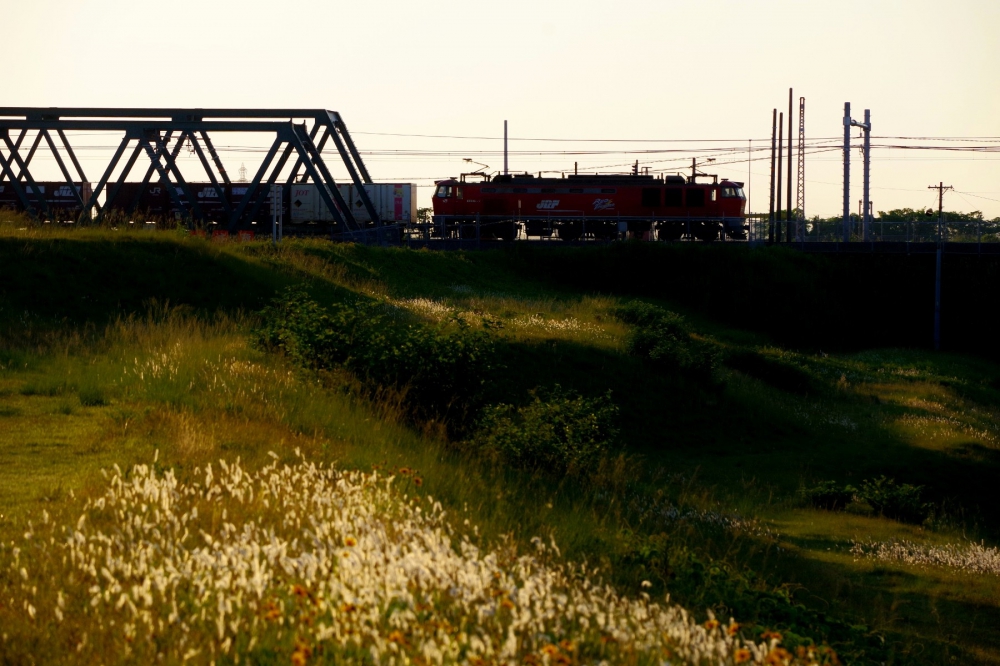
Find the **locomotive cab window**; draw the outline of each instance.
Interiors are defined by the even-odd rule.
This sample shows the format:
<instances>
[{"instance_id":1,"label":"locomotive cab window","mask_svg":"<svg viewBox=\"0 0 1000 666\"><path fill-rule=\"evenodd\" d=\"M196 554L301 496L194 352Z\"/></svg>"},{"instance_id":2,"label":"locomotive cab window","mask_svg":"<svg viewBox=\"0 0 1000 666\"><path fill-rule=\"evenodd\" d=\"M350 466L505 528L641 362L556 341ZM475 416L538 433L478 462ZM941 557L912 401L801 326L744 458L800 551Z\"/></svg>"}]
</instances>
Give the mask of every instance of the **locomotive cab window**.
<instances>
[{"instance_id":1,"label":"locomotive cab window","mask_svg":"<svg viewBox=\"0 0 1000 666\"><path fill-rule=\"evenodd\" d=\"M688 207L701 207L705 206L705 190L701 189L687 189L686 203Z\"/></svg>"},{"instance_id":2,"label":"locomotive cab window","mask_svg":"<svg viewBox=\"0 0 1000 666\"><path fill-rule=\"evenodd\" d=\"M724 198L739 198L741 199L745 198L742 188L736 187L723 187L721 196Z\"/></svg>"},{"instance_id":3,"label":"locomotive cab window","mask_svg":"<svg viewBox=\"0 0 1000 666\"><path fill-rule=\"evenodd\" d=\"M446 185L440 185L438 188L435 196L439 198L447 198L454 195L454 188Z\"/></svg>"}]
</instances>

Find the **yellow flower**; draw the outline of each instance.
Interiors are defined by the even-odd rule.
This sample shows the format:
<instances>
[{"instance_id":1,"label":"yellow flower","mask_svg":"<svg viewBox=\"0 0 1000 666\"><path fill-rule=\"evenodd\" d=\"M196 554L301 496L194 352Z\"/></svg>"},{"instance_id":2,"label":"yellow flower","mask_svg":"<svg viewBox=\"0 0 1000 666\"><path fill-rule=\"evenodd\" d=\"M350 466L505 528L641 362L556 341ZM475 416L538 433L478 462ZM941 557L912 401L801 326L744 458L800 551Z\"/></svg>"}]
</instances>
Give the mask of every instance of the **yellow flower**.
<instances>
[{"instance_id":1,"label":"yellow flower","mask_svg":"<svg viewBox=\"0 0 1000 666\"><path fill-rule=\"evenodd\" d=\"M709 630L716 629L719 625L719 621L713 618L708 620L704 623L704 627Z\"/></svg>"},{"instance_id":2,"label":"yellow flower","mask_svg":"<svg viewBox=\"0 0 1000 666\"><path fill-rule=\"evenodd\" d=\"M388 639L390 642L394 642L401 645L405 645L407 642L405 636L402 632L398 630L394 630L388 635Z\"/></svg>"},{"instance_id":3,"label":"yellow flower","mask_svg":"<svg viewBox=\"0 0 1000 666\"><path fill-rule=\"evenodd\" d=\"M345 546L350 547L355 547L358 543L357 539L352 536L346 536L344 541Z\"/></svg>"},{"instance_id":4,"label":"yellow flower","mask_svg":"<svg viewBox=\"0 0 1000 666\"><path fill-rule=\"evenodd\" d=\"M733 622L727 627L726 631L727 635L732 636L736 634L739 630L741 626L737 623Z\"/></svg>"},{"instance_id":5,"label":"yellow flower","mask_svg":"<svg viewBox=\"0 0 1000 666\"><path fill-rule=\"evenodd\" d=\"M547 644L541 648L541 652L545 653L551 657L559 654L559 649L555 645Z\"/></svg>"},{"instance_id":6,"label":"yellow flower","mask_svg":"<svg viewBox=\"0 0 1000 666\"><path fill-rule=\"evenodd\" d=\"M765 663L774 666L783 666L789 663L793 657L788 651L781 647L777 647L770 652L765 659Z\"/></svg>"},{"instance_id":7,"label":"yellow flower","mask_svg":"<svg viewBox=\"0 0 1000 666\"><path fill-rule=\"evenodd\" d=\"M752 655L749 649L744 648L736 649L734 656L734 660L736 664L741 664L750 661Z\"/></svg>"}]
</instances>

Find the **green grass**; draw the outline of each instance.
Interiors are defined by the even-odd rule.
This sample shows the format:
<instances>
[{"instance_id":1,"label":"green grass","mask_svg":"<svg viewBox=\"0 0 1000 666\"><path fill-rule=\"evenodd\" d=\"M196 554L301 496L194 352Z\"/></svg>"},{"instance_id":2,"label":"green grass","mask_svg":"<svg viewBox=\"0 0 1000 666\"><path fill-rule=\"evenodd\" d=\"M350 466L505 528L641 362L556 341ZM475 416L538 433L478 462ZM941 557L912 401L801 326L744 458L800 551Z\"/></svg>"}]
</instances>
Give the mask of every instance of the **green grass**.
<instances>
[{"instance_id":1,"label":"green grass","mask_svg":"<svg viewBox=\"0 0 1000 666\"><path fill-rule=\"evenodd\" d=\"M1000 543L1000 507L993 498L1000 465L1000 367L981 358L908 349L867 349L835 354L778 344L766 328L741 325L690 298L638 297L685 315L699 338L716 347L723 360L718 385L705 385L655 367L623 351L628 328L613 318L612 309L638 295L618 281L604 289L538 268L544 252L440 253L288 241L278 249L266 244L215 244L170 233L144 234L107 230L41 231L0 226L0 535L14 533L42 508L90 491L104 468L158 459L181 472L223 455L260 465L272 449L289 458L297 446L312 457L350 467L414 467L426 492L480 526L485 539L553 534L567 558L592 562L626 590L649 578L657 595L670 590L678 601L719 607L713 591L731 590L742 620L793 626L860 662L930 663L1000 663L1000 582L987 576L855 561L847 551L853 538L904 538L930 544L967 539ZM248 344L254 313L288 284L303 283L320 303L357 295L388 301L409 321L437 321L451 313L491 330L502 342L506 369L488 389L493 402L528 403L531 389L558 385L591 398L610 394L619 407L623 455L587 479L507 469L468 453L437 428L412 423L390 395L373 398L342 372L314 376ZM824 511L801 505L798 489L827 479L854 485L882 474L926 488L926 497L936 508L934 523L922 527L857 513ZM664 521L652 508L669 505L758 519L775 537L735 533L692 521ZM814 615L781 623L768 609L770 595L782 590ZM698 587L686 553L724 565L731 577ZM838 635L849 624L866 627Z\"/></svg>"}]
</instances>

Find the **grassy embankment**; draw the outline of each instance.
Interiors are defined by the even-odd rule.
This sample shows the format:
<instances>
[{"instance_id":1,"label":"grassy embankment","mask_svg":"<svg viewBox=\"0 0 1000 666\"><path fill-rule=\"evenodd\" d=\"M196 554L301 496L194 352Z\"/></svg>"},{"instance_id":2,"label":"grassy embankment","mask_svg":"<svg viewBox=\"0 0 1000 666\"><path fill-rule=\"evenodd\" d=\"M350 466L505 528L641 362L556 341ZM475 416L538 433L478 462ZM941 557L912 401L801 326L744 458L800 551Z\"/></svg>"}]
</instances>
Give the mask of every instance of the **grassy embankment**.
<instances>
[{"instance_id":1,"label":"grassy embankment","mask_svg":"<svg viewBox=\"0 0 1000 666\"><path fill-rule=\"evenodd\" d=\"M265 465L272 450L291 460L293 448L346 468L414 468L425 492L480 526L486 543L511 533L522 544L535 535L553 535L566 558L594 563L621 589L637 593L642 579L693 609L711 607L744 622L831 643L847 660L915 663L1000 662L1000 578L940 568L854 559L851 541L903 539L929 544L998 539L1000 519L993 489L998 469L997 366L978 358L886 347L866 349L865 330L882 344L900 329L899 317L869 307L852 312L849 299L833 302L831 316L806 297L830 297L829 281L847 274L828 260L733 248L675 248L451 254L289 242L277 250L264 244L217 245L177 236L94 231L67 233L5 229L0 240L0 365L0 529L6 542L43 509L51 512L102 484L99 469L151 461L154 455L183 475L221 456L240 456L250 468ZM532 389L559 386L596 399L609 393L620 410L622 456L606 458L599 469L569 476L497 465L457 442L469 433L424 419L415 423L397 391L375 391L337 369L317 375L249 344L255 313L286 286L304 283L318 303L375 298L402 324L427 325L456 316L497 339L504 367L485 390L485 401L527 404ZM625 353L630 327L614 316L615 309L636 297L686 315L689 327L720 362L708 379ZM863 501L834 512L810 506L799 491L827 480L856 486L882 475L924 487L925 525L882 517ZM684 266L708 266L697 279L669 279ZM833 352L847 338L854 350Z\"/></svg>"}]
</instances>

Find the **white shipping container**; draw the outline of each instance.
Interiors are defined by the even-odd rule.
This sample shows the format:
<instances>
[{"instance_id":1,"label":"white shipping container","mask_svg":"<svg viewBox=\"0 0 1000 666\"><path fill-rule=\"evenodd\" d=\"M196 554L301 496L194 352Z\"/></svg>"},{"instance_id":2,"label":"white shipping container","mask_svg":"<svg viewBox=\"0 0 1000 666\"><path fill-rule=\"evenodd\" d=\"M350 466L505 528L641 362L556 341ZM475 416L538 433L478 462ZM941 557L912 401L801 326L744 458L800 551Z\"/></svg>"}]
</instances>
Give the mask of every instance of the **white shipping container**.
<instances>
[{"instance_id":1,"label":"white shipping container","mask_svg":"<svg viewBox=\"0 0 1000 666\"><path fill-rule=\"evenodd\" d=\"M366 184L364 188L384 224L416 221L416 211L417 201L415 184ZM328 222L334 220L314 183L292 184L290 195L290 213L292 223L317 222ZM370 217L354 184L338 186L339 192L351 210L356 221L362 224L370 222Z\"/></svg>"}]
</instances>

